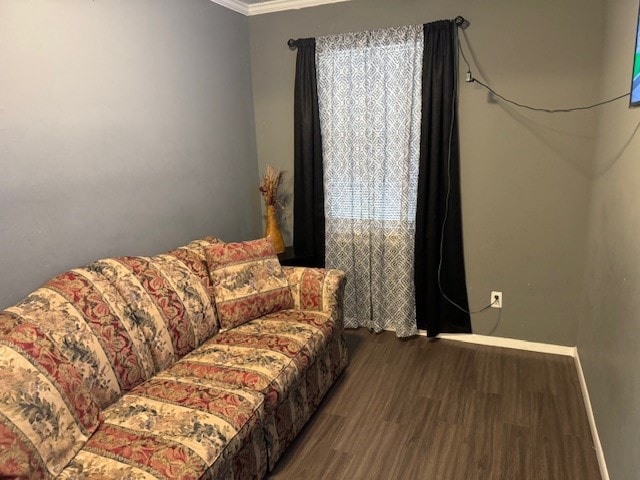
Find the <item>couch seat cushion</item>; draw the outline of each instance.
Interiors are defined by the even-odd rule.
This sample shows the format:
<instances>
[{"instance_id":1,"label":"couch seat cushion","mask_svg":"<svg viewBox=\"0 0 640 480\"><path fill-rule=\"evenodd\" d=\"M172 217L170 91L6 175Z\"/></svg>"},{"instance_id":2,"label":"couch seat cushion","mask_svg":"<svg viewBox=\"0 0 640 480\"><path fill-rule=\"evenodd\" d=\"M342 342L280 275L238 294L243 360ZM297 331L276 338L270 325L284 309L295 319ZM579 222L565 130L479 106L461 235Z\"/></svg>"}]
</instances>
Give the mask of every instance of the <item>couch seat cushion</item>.
<instances>
[{"instance_id":1,"label":"couch seat cushion","mask_svg":"<svg viewBox=\"0 0 640 480\"><path fill-rule=\"evenodd\" d=\"M265 409L270 410L282 399L286 397L291 387L297 383L317 354L325 348L336 327L334 322L327 314L315 311L293 310L285 310L273 313L218 334L172 367L170 371L177 375L195 375L224 383L237 388L248 388L263 393L266 397Z\"/></svg>"},{"instance_id":2,"label":"couch seat cushion","mask_svg":"<svg viewBox=\"0 0 640 480\"><path fill-rule=\"evenodd\" d=\"M59 478L107 479L138 478L175 478L196 480L204 474L213 475L220 464L223 472L227 464L249 442L254 441L256 450L263 450L256 454L256 461L264 464L256 471L264 471L266 464L263 440L255 442L255 438L262 439L263 395L246 389L235 389L221 383L192 375L183 378L168 371L159 374L128 393L104 412L104 422Z\"/></svg>"}]
</instances>

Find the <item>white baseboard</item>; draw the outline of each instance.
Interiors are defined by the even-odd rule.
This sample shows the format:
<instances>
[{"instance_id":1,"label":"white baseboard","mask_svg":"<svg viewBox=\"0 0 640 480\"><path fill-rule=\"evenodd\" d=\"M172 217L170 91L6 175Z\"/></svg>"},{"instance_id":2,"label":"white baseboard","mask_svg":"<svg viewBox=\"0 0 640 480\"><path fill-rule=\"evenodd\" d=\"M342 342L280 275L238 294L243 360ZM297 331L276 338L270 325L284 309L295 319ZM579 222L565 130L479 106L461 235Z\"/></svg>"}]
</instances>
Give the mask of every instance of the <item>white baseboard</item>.
<instances>
[{"instance_id":1,"label":"white baseboard","mask_svg":"<svg viewBox=\"0 0 640 480\"><path fill-rule=\"evenodd\" d=\"M471 334L441 334L437 337L444 339L489 346L493 346L544 353L561 355L575 357L576 351L576 347L563 346L550 344L540 343L508 338ZM426 335L426 332L421 330L419 335Z\"/></svg>"},{"instance_id":2,"label":"white baseboard","mask_svg":"<svg viewBox=\"0 0 640 480\"><path fill-rule=\"evenodd\" d=\"M573 356L583 398L586 412L588 419L600 472L602 480L610 480L602 447L599 436L584 374L581 365L577 347L572 347L532 342L508 338L471 334L441 334L437 337L444 339L469 343L538 352L568 356ZM426 336L426 331L420 330L420 335Z\"/></svg>"},{"instance_id":3,"label":"white baseboard","mask_svg":"<svg viewBox=\"0 0 640 480\"><path fill-rule=\"evenodd\" d=\"M574 358L584 402L587 415L591 431L593 443L597 458L600 472L602 480L610 480L602 447L597 429L586 382L577 349L576 350Z\"/></svg>"}]
</instances>

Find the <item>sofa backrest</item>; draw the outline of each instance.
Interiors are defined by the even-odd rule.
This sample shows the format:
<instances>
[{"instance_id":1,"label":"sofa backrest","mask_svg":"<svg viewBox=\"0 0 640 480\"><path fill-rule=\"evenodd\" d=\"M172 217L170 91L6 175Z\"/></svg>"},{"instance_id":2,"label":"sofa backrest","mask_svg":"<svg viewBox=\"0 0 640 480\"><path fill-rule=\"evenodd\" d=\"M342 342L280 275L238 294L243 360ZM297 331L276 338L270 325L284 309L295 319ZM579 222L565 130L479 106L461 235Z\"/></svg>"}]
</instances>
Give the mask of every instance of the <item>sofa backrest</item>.
<instances>
[{"instance_id":1,"label":"sofa backrest","mask_svg":"<svg viewBox=\"0 0 640 480\"><path fill-rule=\"evenodd\" d=\"M35 291L20 302L5 311L23 322L38 324L47 336L74 366L80 374L99 406L103 408L114 402L122 393L131 389L152 375L154 368L151 352L136 319L127 304L111 282L98 271L91 268L81 268L62 273L47 282L44 287Z\"/></svg>"},{"instance_id":2,"label":"sofa backrest","mask_svg":"<svg viewBox=\"0 0 640 480\"><path fill-rule=\"evenodd\" d=\"M200 257L199 252L186 246L168 253L151 257L124 257L105 259L94 263L89 267L99 271L110 280L130 308L137 324L141 329L153 359L154 373L167 368L180 358L204 342L218 331L218 322L212 295L212 288L205 260Z\"/></svg>"},{"instance_id":3,"label":"sofa backrest","mask_svg":"<svg viewBox=\"0 0 640 480\"><path fill-rule=\"evenodd\" d=\"M212 297L212 288L203 248L218 239L206 238L164 254L151 257L124 257L101 260L83 268L74 269L56 276L17 304L0 313L0 478L48 478L57 475L95 430L101 420L101 411L127 392L199 345L217 332L218 322Z\"/></svg>"},{"instance_id":4,"label":"sofa backrest","mask_svg":"<svg viewBox=\"0 0 640 480\"><path fill-rule=\"evenodd\" d=\"M125 257L100 260L88 266L63 273L50 280L46 284L6 311L12 323L0 322L0 333L22 323L29 322L39 325L48 337L77 370L100 408L104 409L122 395L201 344L217 332L218 323L207 264L202 250L203 246L220 240L208 237L161 255L150 257Z\"/></svg>"}]
</instances>

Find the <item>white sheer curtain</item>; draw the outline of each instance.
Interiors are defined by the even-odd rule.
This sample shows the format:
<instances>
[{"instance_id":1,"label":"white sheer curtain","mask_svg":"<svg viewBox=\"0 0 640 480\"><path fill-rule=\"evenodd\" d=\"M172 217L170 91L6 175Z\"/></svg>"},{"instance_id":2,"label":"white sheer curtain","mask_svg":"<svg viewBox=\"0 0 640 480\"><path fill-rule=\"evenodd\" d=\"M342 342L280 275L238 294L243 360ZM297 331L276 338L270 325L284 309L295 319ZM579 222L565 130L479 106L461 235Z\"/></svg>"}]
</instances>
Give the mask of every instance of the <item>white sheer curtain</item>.
<instances>
[{"instance_id":1,"label":"white sheer curtain","mask_svg":"<svg viewBox=\"0 0 640 480\"><path fill-rule=\"evenodd\" d=\"M326 232L326 267L344 269L348 275L345 297L345 321L347 327L363 326L375 331L394 330L399 337L417 334L413 275L415 219L420 141L423 25L316 38L316 51L318 89L324 168Z\"/></svg>"}]
</instances>

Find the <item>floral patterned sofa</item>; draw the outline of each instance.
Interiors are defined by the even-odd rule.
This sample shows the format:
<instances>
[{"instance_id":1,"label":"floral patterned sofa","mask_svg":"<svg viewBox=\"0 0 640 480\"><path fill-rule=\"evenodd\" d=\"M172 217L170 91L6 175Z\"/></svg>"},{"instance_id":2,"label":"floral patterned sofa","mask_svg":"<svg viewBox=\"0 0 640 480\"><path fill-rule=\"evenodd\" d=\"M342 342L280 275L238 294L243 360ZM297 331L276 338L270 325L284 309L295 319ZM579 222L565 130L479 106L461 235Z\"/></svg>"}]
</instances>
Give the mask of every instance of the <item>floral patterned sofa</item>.
<instances>
[{"instance_id":1,"label":"floral patterned sofa","mask_svg":"<svg viewBox=\"0 0 640 480\"><path fill-rule=\"evenodd\" d=\"M228 244L207 237L162 255L105 259L57 276L16 305L0 313L0 478L125 479L262 479L306 422L347 363L342 322L342 298L345 278L341 271L280 266L267 240Z\"/></svg>"}]
</instances>

